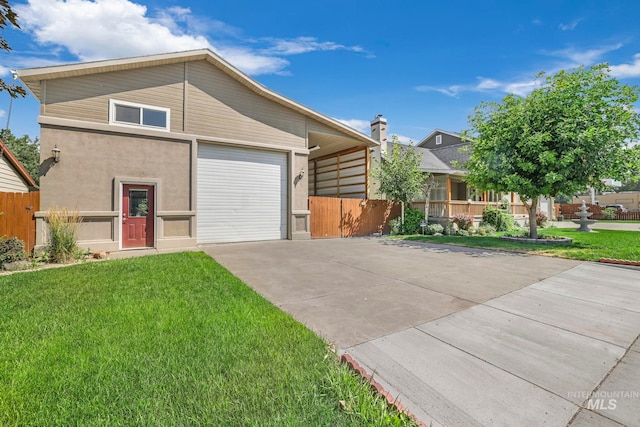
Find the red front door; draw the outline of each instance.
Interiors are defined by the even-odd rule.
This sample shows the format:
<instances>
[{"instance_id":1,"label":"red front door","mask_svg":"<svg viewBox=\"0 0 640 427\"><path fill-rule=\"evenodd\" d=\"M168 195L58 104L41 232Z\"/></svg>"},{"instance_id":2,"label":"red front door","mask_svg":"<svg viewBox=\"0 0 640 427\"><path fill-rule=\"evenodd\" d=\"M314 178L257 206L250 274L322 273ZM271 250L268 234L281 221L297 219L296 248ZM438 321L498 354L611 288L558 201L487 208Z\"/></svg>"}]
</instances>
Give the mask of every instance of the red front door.
<instances>
[{"instance_id":1,"label":"red front door","mask_svg":"<svg viewBox=\"0 0 640 427\"><path fill-rule=\"evenodd\" d=\"M154 186L148 185L123 184L122 244L123 249L124 248L154 247L154 225L155 221L154 198Z\"/></svg>"}]
</instances>

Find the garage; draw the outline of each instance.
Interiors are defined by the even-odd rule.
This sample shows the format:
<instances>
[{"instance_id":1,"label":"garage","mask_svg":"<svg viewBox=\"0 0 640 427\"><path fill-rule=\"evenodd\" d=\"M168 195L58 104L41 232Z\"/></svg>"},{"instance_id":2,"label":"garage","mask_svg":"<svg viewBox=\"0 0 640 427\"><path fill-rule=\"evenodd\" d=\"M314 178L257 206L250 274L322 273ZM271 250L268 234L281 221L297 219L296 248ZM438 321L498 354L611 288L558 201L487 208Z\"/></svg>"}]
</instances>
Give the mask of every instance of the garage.
<instances>
[{"instance_id":1,"label":"garage","mask_svg":"<svg viewBox=\"0 0 640 427\"><path fill-rule=\"evenodd\" d=\"M215 243L287 239L287 153L241 147L199 143L197 165L197 243Z\"/></svg>"}]
</instances>

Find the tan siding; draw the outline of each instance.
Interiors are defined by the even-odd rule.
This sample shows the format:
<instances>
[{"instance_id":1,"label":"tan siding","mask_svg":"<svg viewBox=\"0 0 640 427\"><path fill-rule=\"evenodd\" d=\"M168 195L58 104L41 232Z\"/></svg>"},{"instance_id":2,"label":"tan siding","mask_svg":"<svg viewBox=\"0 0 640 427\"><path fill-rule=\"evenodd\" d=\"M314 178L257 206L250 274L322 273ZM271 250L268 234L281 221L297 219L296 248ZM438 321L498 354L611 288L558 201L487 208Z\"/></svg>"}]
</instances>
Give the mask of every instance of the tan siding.
<instances>
[{"instance_id":1,"label":"tan siding","mask_svg":"<svg viewBox=\"0 0 640 427\"><path fill-rule=\"evenodd\" d=\"M314 132L334 135L344 137L344 133L312 119L308 119L308 128L309 132Z\"/></svg>"},{"instance_id":2,"label":"tan siding","mask_svg":"<svg viewBox=\"0 0 640 427\"><path fill-rule=\"evenodd\" d=\"M257 94L205 61L188 63L187 123L186 132L207 136L299 147L305 147L305 120L304 116Z\"/></svg>"},{"instance_id":3,"label":"tan siding","mask_svg":"<svg viewBox=\"0 0 640 427\"><path fill-rule=\"evenodd\" d=\"M47 81L46 90L46 103L44 107L44 115L48 116L101 123L108 123L109 117L108 113L109 99L113 99L167 108L171 110L171 130L175 132L182 132L183 111L184 64L172 64L155 67L51 80Z\"/></svg>"},{"instance_id":4,"label":"tan siding","mask_svg":"<svg viewBox=\"0 0 640 427\"><path fill-rule=\"evenodd\" d=\"M0 192L28 192L28 187L21 178L15 170L12 165L8 163L4 157L0 157Z\"/></svg>"}]
</instances>

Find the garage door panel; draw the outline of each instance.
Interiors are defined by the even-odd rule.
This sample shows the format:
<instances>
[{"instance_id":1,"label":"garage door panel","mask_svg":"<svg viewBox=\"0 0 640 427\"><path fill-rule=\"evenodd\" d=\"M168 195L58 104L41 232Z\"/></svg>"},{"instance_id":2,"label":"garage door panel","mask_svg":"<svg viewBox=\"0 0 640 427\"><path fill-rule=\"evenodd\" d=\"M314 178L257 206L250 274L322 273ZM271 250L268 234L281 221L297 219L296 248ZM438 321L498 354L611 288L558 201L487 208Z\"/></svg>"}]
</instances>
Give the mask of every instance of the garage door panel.
<instances>
[{"instance_id":1,"label":"garage door panel","mask_svg":"<svg viewBox=\"0 0 640 427\"><path fill-rule=\"evenodd\" d=\"M287 235L287 155L283 153L234 147L200 144L198 148L198 208L198 243L238 242L243 241L285 239Z\"/></svg>"}]
</instances>

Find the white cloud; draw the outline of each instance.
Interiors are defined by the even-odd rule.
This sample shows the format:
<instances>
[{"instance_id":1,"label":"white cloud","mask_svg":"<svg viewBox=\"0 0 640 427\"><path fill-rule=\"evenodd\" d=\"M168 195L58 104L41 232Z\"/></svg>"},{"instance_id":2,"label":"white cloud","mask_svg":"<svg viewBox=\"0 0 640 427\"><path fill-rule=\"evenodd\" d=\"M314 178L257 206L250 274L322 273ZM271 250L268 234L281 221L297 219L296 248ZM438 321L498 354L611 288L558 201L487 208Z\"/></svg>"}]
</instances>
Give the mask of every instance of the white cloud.
<instances>
[{"instance_id":1,"label":"white cloud","mask_svg":"<svg viewBox=\"0 0 640 427\"><path fill-rule=\"evenodd\" d=\"M359 46L347 46L333 42L320 42L314 37L299 37L292 39L277 39L271 38L263 39L272 43L272 46L263 51L267 53L282 55L288 55L305 53L315 51L327 51L344 50L358 52L364 52L363 48Z\"/></svg>"},{"instance_id":2,"label":"white cloud","mask_svg":"<svg viewBox=\"0 0 640 427\"><path fill-rule=\"evenodd\" d=\"M417 140L413 138L403 135L396 134L394 133L388 138L388 142L392 140L391 136L396 136L399 142L406 145L413 144L415 144Z\"/></svg>"},{"instance_id":3,"label":"white cloud","mask_svg":"<svg viewBox=\"0 0 640 427\"><path fill-rule=\"evenodd\" d=\"M342 119L336 118L337 121L346 125L364 134L369 135L371 127L370 122L371 121L359 119Z\"/></svg>"},{"instance_id":4,"label":"white cloud","mask_svg":"<svg viewBox=\"0 0 640 427\"><path fill-rule=\"evenodd\" d=\"M578 24L584 20L584 18L579 18L567 24L561 23L560 23L558 27L563 31L570 31L575 29L578 25Z\"/></svg>"},{"instance_id":5,"label":"white cloud","mask_svg":"<svg viewBox=\"0 0 640 427\"><path fill-rule=\"evenodd\" d=\"M456 97L459 92L467 90L464 86L458 85L454 85L447 87L441 87L422 85L414 88L418 91L423 92L435 91L451 97Z\"/></svg>"},{"instance_id":6,"label":"white cloud","mask_svg":"<svg viewBox=\"0 0 640 427\"><path fill-rule=\"evenodd\" d=\"M4 66L0 65L0 76L10 75L12 70Z\"/></svg>"},{"instance_id":7,"label":"white cloud","mask_svg":"<svg viewBox=\"0 0 640 427\"><path fill-rule=\"evenodd\" d=\"M599 61L605 54L623 47L623 43L618 43L616 44L591 49L581 50L571 47L554 51L542 51L543 54L560 58L569 62L567 64L563 64L560 68L570 68L582 65L589 66Z\"/></svg>"},{"instance_id":8,"label":"white cloud","mask_svg":"<svg viewBox=\"0 0 640 427\"><path fill-rule=\"evenodd\" d=\"M0 109L0 118L4 117L6 114L6 112L4 110Z\"/></svg>"},{"instance_id":9,"label":"white cloud","mask_svg":"<svg viewBox=\"0 0 640 427\"><path fill-rule=\"evenodd\" d=\"M500 81L490 78L478 77L478 83L471 85L455 85L447 87L421 86L416 87L416 90L424 92L431 91L438 92L451 97L456 97L463 92L496 92L509 93L523 96L530 92L534 89L538 82L537 80L508 81Z\"/></svg>"},{"instance_id":10,"label":"white cloud","mask_svg":"<svg viewBox=\"0 0 640 427\"><path fill-rule=\"evenodd\" d=\"M625 64L615 65L610 66L611 74L613 77L621 78L640 77L640 53L634 55L633 62L629 64Z\"/></svg>"},{"instance_id":11,"label":"white cloud","mask_svg":"<svg viewBox=\"0 0 640 427\"><path fill-rule=\"evenodd\" d=\"M48 47L51 54L62 47L82 61L88 61L208 48L218 53L231 63L249 74L287 74L286 69L290 63L281 56L317 51L347 50L366 53L360 46L347 46L328 41L324 43L312 37L301 37L288 40L271 38L258 40L242 39L240 30L220 21L194 16L188 7L175 6L160 10L152 17L145 6L129 0L29 0L27 4L16 5L14 8L19 15L23 29L34 37L36 43ZM227 41L211 41L206 35ZM260 47L248 47L246 43L260 44Z\"/></svg>"}]
</instances>

